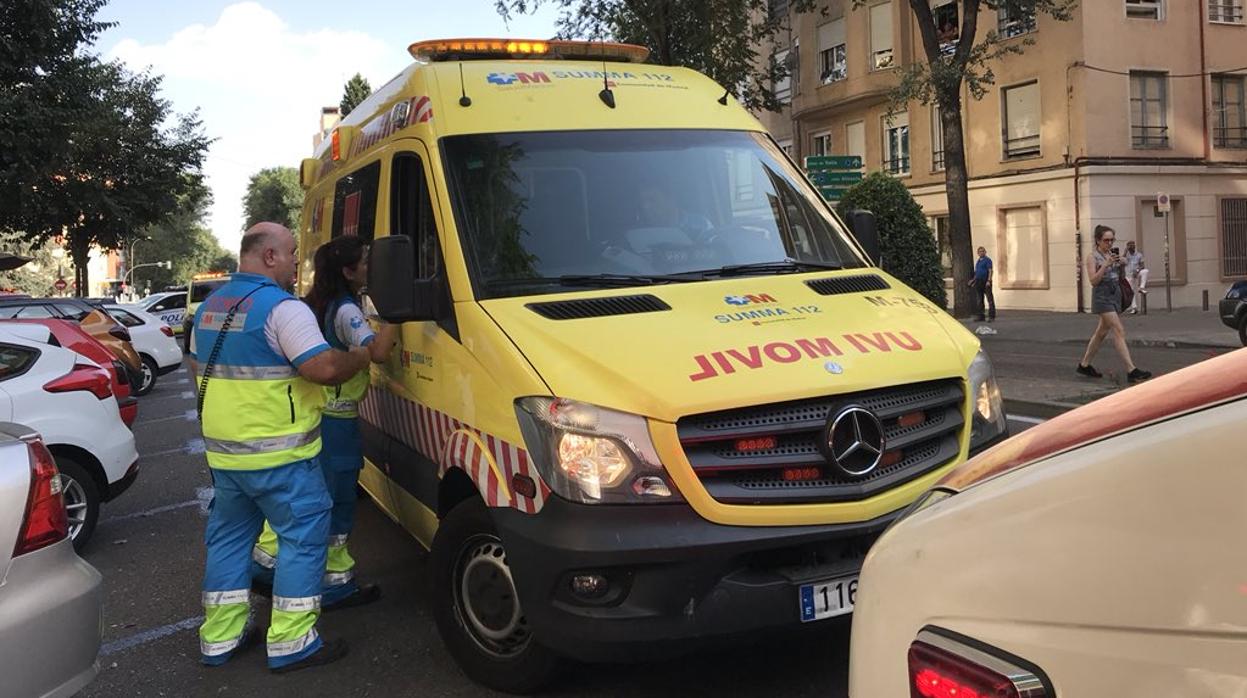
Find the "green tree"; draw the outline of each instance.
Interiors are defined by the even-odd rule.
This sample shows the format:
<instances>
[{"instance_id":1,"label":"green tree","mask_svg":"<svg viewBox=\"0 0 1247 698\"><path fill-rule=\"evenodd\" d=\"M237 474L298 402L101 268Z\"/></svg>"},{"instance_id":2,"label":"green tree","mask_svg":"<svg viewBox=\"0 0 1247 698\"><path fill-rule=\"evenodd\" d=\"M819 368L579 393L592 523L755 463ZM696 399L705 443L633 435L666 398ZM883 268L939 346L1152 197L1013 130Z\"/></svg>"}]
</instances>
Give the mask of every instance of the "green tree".
<instances>
[{"instance_id":1,"label":"green tree","mask_svg":"<svg viewBox=\"0 0 1247 698\"><path fill-rule=\"evenodd\" d=\"M131 245L130 264L144 264L169 260L172 264L172 268L146 267L134 271L131 283L141 290L149 286L154 290L185 283L193 274L208 271L234 271L237 265L231 254L222 248L216 238L202 223L210 198L206 194L197 200L186 196L179 212L144 230L142 237Z\"/></svg>"},{"instance_id":2,"label":"green tree","mask_svg":"<svg viewBox=\"0 0 1247 698\"><path fill-rule=\"evenodd\" d=\"M291 167L272 167L263 169L251 176L243 200L245 228L249 228L257 223L267 221L275 222L294 230L297 226L304 196L298 170Z\"/></svg>"},{"instance_id":3,"label":"green tree","mask_svg":"<svg viewBox=\"0 0 1247 698\"><path fill-rule=\"evenodd\" d=\"M791 73L793 67L788 63L761 59L756 47L768 45L778 32L790 29L788 12L771 14L769 0L496 0L496 8L503 17L529 13L544 5L553 5L563 10L557 25L560 38L609 39L646 46L651 50L650 61L661 65L689 67L704 73L734 93L747 108L777 111L782 107L772 88L774 84ZM814 0L789 0L787 9L795 14L813 10Z\"/></svg>"},{"instance_id":4,"label":"green tree","mask_svg":"<svg viewBox=\"0 0 1247 698\"><path fill-rule=\"evenodd\" d=\"M851 211L861 209L871 210L875 215L880 238L883 269L940 307L946 307L947 299L938 248L923 212L905 185L895 178L881 172L874 172L844 193L837 206L838 213L847 220Z\"/></svg>"},{"instance_id":5,"label":"green tree","mask_svg":"<svg viewBox=\"0 0 1247 698\"><path fill-rule=\"evenodd\" d=\"M0 289L36 296L47 296L57 294L53 284L67 265L63 250L59 250L53 241L48 241L36 244L25 240L19 235L11 235L0 236L0 249L9 252L31 258L30 262L14 270L0 272Z\"/></svg>"},{"instance_id":6,"label":"green tree","mask_svg":"<svg viewBox=\"0 0 1247 698\"><path fill-rule=\"evenodd\" d=\"M4 173L0 175L0 232L19 233L32 244L63 236L75 268L76 290L89 292L87 264L90 248L117 249L137 231L174 211L180 193L197 178L209 143L196 114L175 116L169 103L159 97L160 77L147 74L133 74L115 62L104 63L86 51L103 25L92 18L101 4L90 0L18 0L17 7L50 21L56 29L45 31L44 40L13 39L16 44L33 43L35 50L29 54L7 49L12 35L0 35L0 74L19 94L37 94L54 103L46 112L50 125L41 126L24 111L30 101L6 97L0 107L15 113L0 112L0 142L27 137L22 131L8 132L14 123L31 128L37 145L32 156L29 146L17 146L17 156L5 155ZM6 2L0 15L4 32L22 31L23 23L10 13L14 5Z\"/></svg>"},{"instance_id":7,"label":"green tree","mask_svg":"<svg viewBox=\"0 0 1247 698\"><path fill-rule=\"evenodd\" d=\"M967 88L972 99L981 99L995 80L993 65L1010 54L1019 54L1034 41L1027 39L1010 39L991 29L980 39L979 20L983 10L1001 12L1023 25L1034 22L1039 15L1046 15L1060 21L1070 20L1078 0L954 0L952 5L960 24L956 40L942 40L936 14L928 0L907 0L920 34L923 60L902 68L899 81L891 94L892 111L903 111L909 102L917 101L924 105L939 104L944 150L949 222L949 233L954 279L963 282L972 275L974 259L971 237L963 124L962 88ZM970 290L962 283L954 283L954 314L959 317L970 316L974 304ZM866 5L870 0L854 0L854 8Z\"/></svg>"},{"instance_id":8,"label":"green tree","mask_svg":"<svg viewBox=\"0 0 1247 698\"><path fill-rule=\"evenodd\" d=\"M356 73L344 86L344 90L340 105L340 114L344 118L361 103L372 94L372 89L369 83L360 73Z\"/></svg>"}]
</instances>

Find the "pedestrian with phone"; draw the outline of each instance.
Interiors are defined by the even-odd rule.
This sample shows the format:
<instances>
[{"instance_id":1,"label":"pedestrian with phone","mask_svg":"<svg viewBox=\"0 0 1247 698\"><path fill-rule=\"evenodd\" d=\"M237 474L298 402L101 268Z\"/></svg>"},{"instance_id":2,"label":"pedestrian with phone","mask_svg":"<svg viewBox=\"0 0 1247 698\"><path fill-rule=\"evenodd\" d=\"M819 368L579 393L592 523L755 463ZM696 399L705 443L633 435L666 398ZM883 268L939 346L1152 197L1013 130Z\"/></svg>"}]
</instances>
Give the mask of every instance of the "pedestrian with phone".
<instances>
[{"instance_id":1,"label":"pedestrian with phone","mask_svg":"<svg viewBox=\"0 0 1247 698\"><path fill-rule=\"evenodd\" d=\"M1097 327L1090 339L1084 356L1075 371L1080 375L1098 379L1104 375L1091 365L1104 339L1111 335L1113 343L1128 370L1127 379L1131 384L1145 380L1153 375L1137 367L1132 360L1126 341L1125 329L1120 316L1123 299L1121 285L1122 275L1125 262L1113 247L1115 240L1115 231L1107 226L1097 225L1094 232L1095 248L1086 261L1086 274L1092 286L1092 312L1099 316Z\"/></svg>"}]
</instances>

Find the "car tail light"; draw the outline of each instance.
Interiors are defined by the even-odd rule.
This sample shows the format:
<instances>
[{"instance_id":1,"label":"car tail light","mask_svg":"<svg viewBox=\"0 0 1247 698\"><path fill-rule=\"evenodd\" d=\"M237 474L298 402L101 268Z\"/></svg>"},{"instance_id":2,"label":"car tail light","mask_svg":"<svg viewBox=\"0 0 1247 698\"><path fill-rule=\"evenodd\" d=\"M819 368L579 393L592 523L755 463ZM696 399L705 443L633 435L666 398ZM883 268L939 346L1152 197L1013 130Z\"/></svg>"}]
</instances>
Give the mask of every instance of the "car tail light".
<instances>
[{"instance_id":1,"label":"car tail light","mask_svg":"<svg viewBox=\"0 0 1247 698\"><path fill-rule=\"evenodd\" d=\"M175 336L175 334L173 330L170 326L166 325L161 325L160 329L163 334L171 338Z\"/></svg>"},{"instance_id":2,"label":"car tail light","mask_svg":"<svg viewBox=\"0 0 1247 698\"><path fill-rule=\"evenodd\" d=\"M910 646L908 657L910 698L1050 698L1053 694L1048 690L1046 681L1036 674L1039 670L1021 666L1021 660L1004 657L925 629Z\"/></svg>"},{"instance_id":3,"label":"car tail light","mask_svg":"<svg viewBox=\"0 0 1247 698\"><path fill-rule=\"evenodd\" d=\"M112 396L111 379L105 371L93 365L83 364L76 364L69 373L44 385L44 391L56 393L78 391L89 391L99 399L103 400Z\"/></svg>"},{"instance_id":4,"label":"car tail light","mask_svg":"<svg viewBox=\"0 0 1247 698\"><path fill-rule=\"evenodd\" d=\"M113 327L109 330L109 334L117 339L129 342L132 339L129 330L119 325Z\"/></svg>"},{"instance_id":5,"label":"car tail light","mask_svg":"<svg viewBox=\"0 0 1247 698\"><path fill-rule=\"evenodd\" d=\"M41 440L37 438L27 441L31 464L31 485L22 524L13 553L14 557L38 550L63 540L68 536L68 518L62 495L62 484L53 457Z\"/></svg>"}]
</instances>

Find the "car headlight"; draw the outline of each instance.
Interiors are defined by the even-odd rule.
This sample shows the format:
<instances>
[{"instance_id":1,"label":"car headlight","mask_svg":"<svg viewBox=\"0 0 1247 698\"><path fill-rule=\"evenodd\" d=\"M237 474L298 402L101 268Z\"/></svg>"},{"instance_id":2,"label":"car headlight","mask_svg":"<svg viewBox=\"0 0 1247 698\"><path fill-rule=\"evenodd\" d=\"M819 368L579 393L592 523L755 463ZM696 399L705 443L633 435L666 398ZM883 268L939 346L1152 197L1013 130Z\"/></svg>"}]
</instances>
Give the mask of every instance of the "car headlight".
<instances>
[{"instance_id":1,"label":"car headlight","mask_svg":"<svg viewBox=\"0 0 1247 698\"><path fill-rule=\"evenodd\" d=\"M682 501L682 497L659 460L644 417L569 400L546 397L528 397L516 401L517 416L531 459L545 481L555 493L571 501L589 504L604 503L656 503Z\"/></svg>"},{"instance_id":2,"label":"car headlight","mask_svg":"<svg viewBox=\"0 0 1247 698\"><path fill-rule=\"evenodd\" d=\"M1003 408L1002 396L995 378L991 362L986 354L981 349L972 362L968 370L968 383L973 401L972 408L972 425L970 443L971 450L978 448L1004 433L1008 427Z\"/></svg>"}]
</instances>

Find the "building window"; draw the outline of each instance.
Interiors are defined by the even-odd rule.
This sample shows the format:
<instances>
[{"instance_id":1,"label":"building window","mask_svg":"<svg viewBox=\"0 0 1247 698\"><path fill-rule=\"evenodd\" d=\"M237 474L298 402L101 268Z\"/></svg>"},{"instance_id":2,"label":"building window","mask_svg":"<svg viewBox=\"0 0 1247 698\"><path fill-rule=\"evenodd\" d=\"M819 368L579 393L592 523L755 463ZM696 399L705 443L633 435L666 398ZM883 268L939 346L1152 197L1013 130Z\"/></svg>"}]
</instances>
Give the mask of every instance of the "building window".
<instances>
[{"instance_id":1,"label":"building window","mask_svg":"<svg viewBox=\"0 0 1247 698\"><path fill-rule=\"evenodd\" d=\"M1125 11L1128 18L1140 19L1159 20L1163 19L1163 0L1125 0Z\"/></svg>"},{"instance_id":2,"label":"building window","mask_svg":"<svg viewBox=\"0 0 1247 698\"><path fill-rule=\"evenodd\" d=\"M818 30L820 65L820 77L823 84L844 80L847 76L847 60L845 31L845 20L841 18L820 26Z\"/></svg>"},{"instance_id":3,"label":"building window","mask_svg":"<svg viewBox=\"0 0 1247 698\"><path fill-rule=\"evenodd\" d=\"M1169 146L1167 119L1167 75L1163 73L1145 72L1130 72L1130 111L1132 143L1133 148L1165 148Z\"/></svg>"},{"instance_id":4,"label":"building window","mask_svg":"<svg viewBox=\"0 0 1247 698\"><path fill-rule=\"evenodd\" d=\"M960 26L958 14L959 2L955 0L931 0L932 10L941 52L949 56L955 51L957 42L959 38L959 30Z\"/></svg>"},{"instance_id":5,"label":"building window","mask_svg":"<svg viewBox=\"0 0 1247 698\"><path fill-rule=\"evenodd\" d=\"M1223 277L1247 277L1247 198L1225 198L1220 200L1220 234Z\"/></svg>"},{"instance_id":6,"label":"building window","mask_svg":"<svg viewBox=\"0 0 1247 698\"><path fill-rule=\"evenodd\" d=\"M1244 5L1243 0L1209 0L1208 4L1209 18L1209 22L1221 23L1244 24Z\"/></svg>"},{"instance_id":7,"label":"building window","mask_svg":"<svg viewBox=\"0 0 1247 698\"><path fill-rule=\"evenodd\" d=\"M887 69L893 65L893 48L892 7L890 3L871 6L869 13L871 45L871 70Z\"/></svg>"},{"instance_id":8,"label":"building window","mask_svg":"<svg viewBox=\"0 0 1247 698\"><path fill-rule=\"evenodd\" d=\"M1247 110L1245 110L1245 95L1247 84L1247 76L1229 75L1217 75L1212 77L1213 97L1214 143L1219 148L1247 148Z\"/></svg>"},{"instance_id":9,"label":"building window","mask_svg":"<svg viewBox=\"0 0 1247 698\"><path fill-rule=\"evenodd\" d=\"M890 174L903 176L910 174L910 158L909 125L907 113L883 116L884 150L883 169Z\"/></svg>"},{"instance_id":10,"label":"building window","mask_svg":"<svg viewBox=\"0 0 1247 698\"><path fill-rule=\"evenodd\" d=\"M793 142L790 140L779 141L778 145L781 149L787 156L791 158L793 153Z\"/></svg>"},{"instance_id":11,"label":"building window","mask_svg":"<svg viewBox=\"0 0 1247 698\"><path fill-rule=\"evenodd\" d=\"M790 51L786 49L775 53L773 57L774 64L784 72L783 77L774 81L772 91L777 101L782 104L790 103L792 92L793 75L794 71L789 66L789 59Z\"/></svg>"},{"instance_id":12,"label":"building window","mask_svg":"<svg viewBox=\"0 0 1247 698\"><path fill-rule=\"evenodd\" d=\"M950 231L950 220L948 215L937 215L929 218L929 223L936 238L938 251L940 256L942 272L946 284L950 284L953 280L953 273Z\"/></svg>"},{"instance_id":13,"label":"building window","mask_svg":"<svg viewBox=\"0 0 1247 698\"><path fill-rule=\"evenodd\" d=\"M1040 128L1039 89L1037 81L1003 89L1003 137L1004 153L1006 158L1033 156L1040 154L1041 149Z\"/></svg>"},{"instance_id":14,"label":"building window","mask_svg":"<svg viewBox=\"0 0 1247 698\"><path fill-rule=\"evenodd\" d=\"M847 154L859 157L864 164L866 161L866 147L865 124L862 120L846 124L846 146Z\"/></svg>"},{"instance_id":15,"label":"building window","mask_svg":"<svg viewBox=\"0 0 1247 698\"><path fill-rule=\"evenodd\" d=\"M932 171L937 172L945 170L945 156L942 120L941 111L937 105L933 105L931 111L931 132L932 154Z\"/></svg>"},{"instance_id":16,"label":"building window","mask_svg":"<svg viewBox=\"0 0 1247 698\"><path fill-rule=\"evenodd\" d=\"M1043 204L998 209L998 230L1001 237L997 243L1001 259L997 260L1003 281L1000 288L1011 289L1040 289L1048 287L1048 262L1046 224Z\"/></svg>"},{"instance_id":17,"label":"building window","mask_svg":"<svg viewBox=\"0 0 1247 698\"><path fill-rule=\"evenodd\" d=\"M830 131L811 134L810 142L811 148L810 155L815 156L823 156L832 154L832 137Z\"/></svg>"},{"instance_id":18,"label":"building window","mask_svg":"<svg viewBox=\"0 0 1247 698\"><path fill-rule=\"evenodd\" d=\"M788 14L789 0L768 0L768 8L770 19L774 20L786 18Z\"/></svg>"},{"instance_id":19,"label":"building window","mask_svg":"<svg viewBox=\"0 0 1247 698\"><path fill-rule=\"evenodd\" d=\"M997 9L998 19L998 35L1003 38L1009 38L1033 32L1037 30L1036 16L1033 7L1028 9L1019 9L1011 11L1004 4Z\"/></svg>"}]
</instances>

